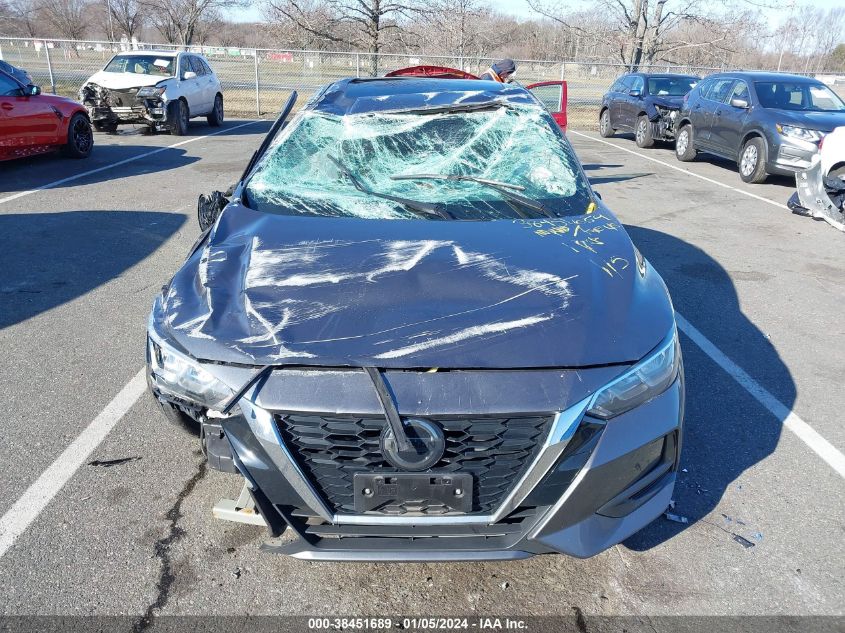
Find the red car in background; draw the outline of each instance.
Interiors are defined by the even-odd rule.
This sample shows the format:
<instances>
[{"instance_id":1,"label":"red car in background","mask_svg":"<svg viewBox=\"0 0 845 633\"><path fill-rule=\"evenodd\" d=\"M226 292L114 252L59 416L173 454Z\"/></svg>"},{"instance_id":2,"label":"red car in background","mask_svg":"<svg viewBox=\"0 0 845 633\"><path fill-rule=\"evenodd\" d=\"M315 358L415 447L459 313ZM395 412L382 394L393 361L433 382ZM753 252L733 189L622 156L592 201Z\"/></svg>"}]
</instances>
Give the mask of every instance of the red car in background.
<instances>
[{"instance_id":1,"label":"red car in background","mask_svg":"<svg viewBox=\"0 0 845 633\"><path fill-rule=\"evenodd\" d=\"M86 110L82 105L68 98L42 94L39 87L32 85L24 85L7 73L0 71L0 160L20 158L57 150L61 150L66 156L74 158L87 158L93 149L93 134Z\"/></svg>"},{"instance_id":2,"label":"red car in background","mask_svg":"<svg viewBox=\"0 0 845 633\"><path fill-rule=\"evenodd\" d=\"M566 132L567 122L567 83L563 81L547 81L528 85L524 87L531 91L548 110L563 132ZM426 65L420 65L400 69L387 73L386 77L428 77L446 79L480 79L476 75L457 69L446 67Z\"/></svg>"}]
</instances>

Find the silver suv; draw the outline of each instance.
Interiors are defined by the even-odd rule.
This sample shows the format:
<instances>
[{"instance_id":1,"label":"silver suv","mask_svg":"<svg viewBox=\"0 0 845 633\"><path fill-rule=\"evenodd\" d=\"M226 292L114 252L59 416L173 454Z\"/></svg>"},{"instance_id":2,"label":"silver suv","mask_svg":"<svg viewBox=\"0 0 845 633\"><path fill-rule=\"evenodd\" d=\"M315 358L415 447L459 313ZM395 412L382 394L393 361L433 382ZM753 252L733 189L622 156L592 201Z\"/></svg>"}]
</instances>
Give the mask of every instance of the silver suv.
<instances>
[{"instance_id":1,"label":"silver suv","mask_svg":"<svg viewBox=\"0 0 845 633\"><path fill-rule=\"evenodd\" d=\"M168 131L175 135L186 135L189 118L206 117L209 125L220 126L224 118L223 97L220 82L205 57L195 53L167 51L130 51L115 55L104 68L88 79L80 90L80 100L87 108L92 122L98 131L114 132L120 123L147 123L153 130Z\"/></svg>"}]
</instances>

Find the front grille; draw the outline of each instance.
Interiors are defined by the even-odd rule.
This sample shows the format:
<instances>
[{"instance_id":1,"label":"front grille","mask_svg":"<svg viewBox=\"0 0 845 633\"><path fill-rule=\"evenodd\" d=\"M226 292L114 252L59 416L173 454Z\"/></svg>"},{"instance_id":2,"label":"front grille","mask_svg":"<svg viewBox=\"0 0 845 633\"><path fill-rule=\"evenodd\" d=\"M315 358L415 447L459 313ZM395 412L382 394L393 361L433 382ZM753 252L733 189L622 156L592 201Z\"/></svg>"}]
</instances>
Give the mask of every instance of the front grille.
<instances>
[{"instance_id":1,"label":"front grille","mask_svg":"<svg viewBox=\"0 0 845 633\"><path fill-rule=\"evenodd\" d=\"M444 430L446 449L441 460L426 472L437 473L469 473L474 477L473 513L487 514L496 509L535 458L549 430L552 416L522 416L518 417L429 418ZM381 456L380 436L388 422L381 416L342 416L292 413L275 415L281 437L301 469L330 506L338 513L354 513L353 478L355 473L398 472ZM411 506L393 506L380 510L377 514L408 514L438 515L447 512L441 505L415 503Z\"/></svg>"}]
</instances>

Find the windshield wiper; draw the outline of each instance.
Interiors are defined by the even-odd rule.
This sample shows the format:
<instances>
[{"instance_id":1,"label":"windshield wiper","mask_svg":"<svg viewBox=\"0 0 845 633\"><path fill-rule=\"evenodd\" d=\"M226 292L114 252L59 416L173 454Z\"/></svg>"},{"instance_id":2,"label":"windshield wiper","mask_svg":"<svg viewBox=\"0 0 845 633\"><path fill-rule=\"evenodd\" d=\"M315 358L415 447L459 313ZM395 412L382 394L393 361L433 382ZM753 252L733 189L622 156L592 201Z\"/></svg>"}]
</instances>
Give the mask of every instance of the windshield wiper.
<instances>
[{"instance_id":1,"label":"windshield wiper","mask_svg":"<svg viewBox=\"0 0 845 633\"><path fill-rule=\"evenodd\" d=\"M531 209L551 218L559 217L544 205L527 197L517 193L511 190L524 191L525 187L504 182L466 175L432 174L406 174L390 176L394 180L432 180L465 181L477 183L491 188L499 192L507 200Z\"/></svg>"},{"instance_id":2,"label":"windshield wiper","mask_svg":"<svg viewBox=\"0 0 845 633\"><path fill-rule=\"evenodd\" d=\"M469 113L474 112L492 110L496 110L500 108L512 108L511 104L507 102L499 100L482 102L436 105L424 107L418 107L402 110L389 110L384 113L417 114L425 115L430 114Z\"/></svg>"},{"instance_id":3,"label":"windshield wiper","mask_svg":"<svg viewBox=\"0 0 845 633\"><path fill-rule=\"evenodd\" d=\"M395 202L420 215L426 217L438 217L445 220L450 220L455 218L439 205L413 200L374 191L366 187L357 176L335 157L329 154L327 156L338 169L343 174L350 180L355 188L363 193Z\"/></svg>"}]
</instances>

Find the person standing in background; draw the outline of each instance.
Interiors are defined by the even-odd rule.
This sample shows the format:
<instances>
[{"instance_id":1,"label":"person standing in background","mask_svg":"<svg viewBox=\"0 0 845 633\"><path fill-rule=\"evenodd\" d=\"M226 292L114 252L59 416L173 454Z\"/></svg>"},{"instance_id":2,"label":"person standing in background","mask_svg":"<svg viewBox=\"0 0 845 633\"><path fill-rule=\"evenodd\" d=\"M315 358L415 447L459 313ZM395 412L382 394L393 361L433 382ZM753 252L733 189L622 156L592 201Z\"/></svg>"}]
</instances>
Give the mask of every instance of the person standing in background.
<instances>
[{"instance_id":1,"label":"person standing in background","mask_svg":"<svg viewBox=\"0 0 845 633\"><path fill-rule=\"evenodd\" d=\"M495 81L501 83L508 83L512 81L512 77L516 70L515 62L511 59L504 59L495 63L486 71L480 76L480 79Z\"/></svg>"}]
</instances>

